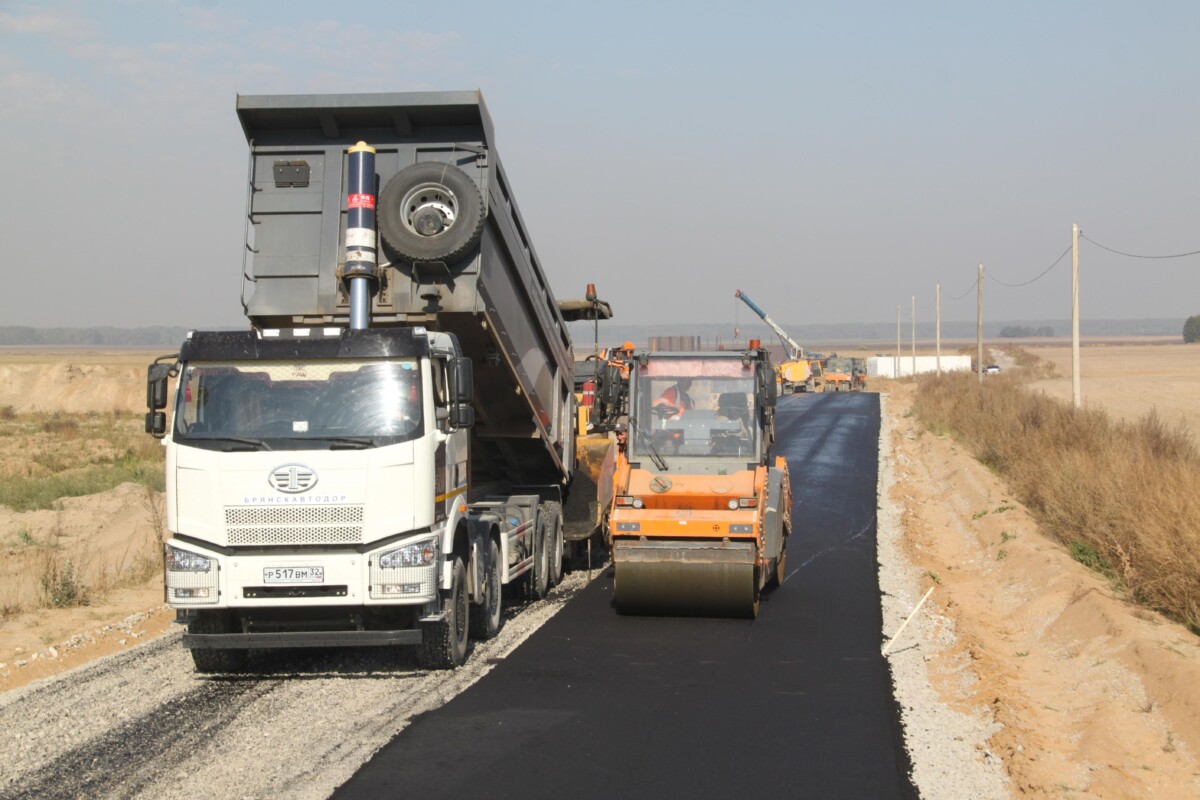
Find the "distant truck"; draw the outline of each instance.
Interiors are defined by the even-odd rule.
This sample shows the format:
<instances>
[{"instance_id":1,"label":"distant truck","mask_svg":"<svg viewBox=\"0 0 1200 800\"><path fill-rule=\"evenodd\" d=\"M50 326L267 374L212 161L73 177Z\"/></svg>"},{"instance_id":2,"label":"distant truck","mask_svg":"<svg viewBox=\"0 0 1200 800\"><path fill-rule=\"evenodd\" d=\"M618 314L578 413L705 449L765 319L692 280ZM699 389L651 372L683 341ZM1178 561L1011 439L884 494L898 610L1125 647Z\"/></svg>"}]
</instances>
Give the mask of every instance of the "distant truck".
<instances>
[{"instance_id":1,"label":"distant truck","mask_svg":"<svg viewBox=\"0 0 1200 800\"><path fill-rule=\"evenodd\" d=\"M168 541L165 547L166 601L188 625L183 640L200 672L242 671L250 649L409 645L427 668L452 668L468 658L470 638L488 639L501 629L501 591L510 586L539 597L563 576L563 502L573 476L576 419L572 343L495 148L492 120L478 91L399 94L240 96L236 110L250 148L246 248L242 300L251 330L192 332L177 353L149 367L147 431L165 440ZM171 418L166 416L170 376L178 378Z\"/></svg>"}]
</instances>

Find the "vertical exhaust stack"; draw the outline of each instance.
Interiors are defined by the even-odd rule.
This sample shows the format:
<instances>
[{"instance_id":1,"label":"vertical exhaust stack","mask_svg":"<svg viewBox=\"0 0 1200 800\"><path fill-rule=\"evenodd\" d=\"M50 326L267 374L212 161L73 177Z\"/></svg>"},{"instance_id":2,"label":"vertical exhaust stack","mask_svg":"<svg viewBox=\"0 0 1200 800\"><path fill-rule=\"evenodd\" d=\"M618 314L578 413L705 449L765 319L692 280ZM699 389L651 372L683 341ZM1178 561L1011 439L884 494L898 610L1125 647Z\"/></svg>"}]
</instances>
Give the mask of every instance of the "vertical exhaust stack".
<instances>
[{"instance_id":1,"label":"vertical exhaust stack","mask_svg":"<svg viewBox=\"0 0 1200 800\"><path fill-rule=\"evenodd\" d=\"M361 141L347 150L347 214L345 238L345 260L342 279L347 283L350 299L350 329L365 329L369 327L372 297L377 287L379 278L377 256L375 149Z\"/></svg>"}]
</instances>

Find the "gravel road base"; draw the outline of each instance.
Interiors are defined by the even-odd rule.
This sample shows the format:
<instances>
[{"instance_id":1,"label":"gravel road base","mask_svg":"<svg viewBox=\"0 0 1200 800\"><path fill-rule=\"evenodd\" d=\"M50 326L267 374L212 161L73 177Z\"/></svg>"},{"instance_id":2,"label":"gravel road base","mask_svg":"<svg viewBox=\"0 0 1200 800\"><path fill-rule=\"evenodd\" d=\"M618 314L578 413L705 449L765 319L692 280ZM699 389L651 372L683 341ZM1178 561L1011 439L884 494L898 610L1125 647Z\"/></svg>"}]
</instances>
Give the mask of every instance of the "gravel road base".
<instances>
[{"instance_id":1,"label":"gravel road base","mask_svg":"<svg viewBox=\"0 0 1200 800\"><path fill-rule=\"evenodd\" d=\"M424 671L415 666L410 649L372 648L335 651L270 651L255 653L250 675L202 676L193 672L190 654L180 644L181 629L73 672L0 695L0 798L57 798L150 797L167 800L201 797L324 799L416 716L440 706L477 681L552 616L589 581L588 571L573 572L544 600L506 609L506 622L498 638L476 645L468 664L454 671Z\"/></svg>"},{"instance_id":2,"label":"gravel road base","mask_svg":"<svg viewBox=\"0 0 1200 800\"><path fill-rule=\"evenodd\" d=\"M905 739L913 767L913 781L924 798L973 798L977 800L1006 800L1013 795L1001 760L987 751L987 740L998 728L985 707L966 715L946 705L932 685L928 667L956 642L953 621L937 612L937 588L892 646L888 656L896 700L900 707ZM881 412L877 540L885 642L892 638L908 618L926 590L921 585L922 573L908 562L901 545L904 510L891 499L896 479L892 438L895 430L887 409L888 395L880 394ZM974 682L969 664L957 664L957 673L961 681Z\"/></svg>"}]
</instances>

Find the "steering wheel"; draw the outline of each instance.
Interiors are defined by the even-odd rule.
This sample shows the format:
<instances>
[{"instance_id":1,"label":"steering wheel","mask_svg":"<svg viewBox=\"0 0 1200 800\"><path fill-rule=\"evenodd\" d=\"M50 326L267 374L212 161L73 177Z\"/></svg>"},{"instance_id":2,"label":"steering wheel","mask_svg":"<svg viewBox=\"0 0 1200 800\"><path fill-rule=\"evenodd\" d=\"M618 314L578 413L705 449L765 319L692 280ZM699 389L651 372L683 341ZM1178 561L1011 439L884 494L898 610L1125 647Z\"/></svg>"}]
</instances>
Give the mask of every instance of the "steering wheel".
<instances>
[{"instance_id":1,"label":"steering wheel","mask_svg":"<svg viewBox=\"0 0 1200 800\"><path fill-rule=\"evenodd\" d=\"M681 409L664 403L651 406L652 413L664 420L680 413Z\"/></svg>"}]
</instances>

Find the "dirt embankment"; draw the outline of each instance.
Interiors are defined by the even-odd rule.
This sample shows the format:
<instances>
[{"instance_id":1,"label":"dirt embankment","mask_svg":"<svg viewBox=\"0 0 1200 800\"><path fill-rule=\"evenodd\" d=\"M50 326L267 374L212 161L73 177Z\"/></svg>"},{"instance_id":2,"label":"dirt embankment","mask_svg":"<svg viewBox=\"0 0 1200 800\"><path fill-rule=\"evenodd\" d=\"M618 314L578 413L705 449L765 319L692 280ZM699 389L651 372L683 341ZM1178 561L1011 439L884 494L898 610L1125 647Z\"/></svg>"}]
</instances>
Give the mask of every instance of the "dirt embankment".
<instances>
[{"instance_id":1,"label":"dirt embankment","mask_svg":"<svg viewBox=\"0 0 1200 800\"><path fill-rule=\"evenodd\" d=\"M145 392L146 366L159 353L137 352L56 353L32 350L0 351L0 408L11 406L16 413L49 412L84 413L93 412L108 413L113 411L136 412L145 410Z\"/></svg>"},{"instance_id":2,"label":"dirt embankment","mask_svg":"<svg viewBox=\"0 0 1200 800\"><path fill-rule=\"evenodd\" d=\"M158 535L162 522L161 495L134 484L124 484L112 490L89 496L63 499L57 509L19 512L0 506L0 691L5 691L134 645L139 639L163 632L173 617L163 603ZM21 348L0 351L0 408L19 414L104 414L145 411L145 367L158 353L136 351L72 353ZM15 446L0 448L0 475L25 475L37 450ZM86 605L76 605L63 594L74 587L89 589ZM56 591L63 607L42 607L42 603L53 603ZM69 562L71 573L62 572ZM45 585L54 578L58 585Z\"/></svg>"},{"instance_id":3,"label":"dirt embankment","mask_svg":"<svg viewBox=\"0 0 1200 800\"><path fill-rule=\"evenodd\" d=\"M924 614L953 626L957 644L938 652L931 639L921 644L937 654L928 665L941 695L1000 724L990 741L990 751L1002 758L1016 792L1023 797L1183 798L1200 796L1200 640L1184 627L1126 602L1105 579L1072 560L1064 548L1039 534L1036 522L1007 492L1002 482L948 438L927 433L909 412L915 386L902 384L891 387L888 406L895 429L896 484L891 499L901 510L908 557L925 573L922 586L935 588Z\"/></svg>"}]
</instances>

